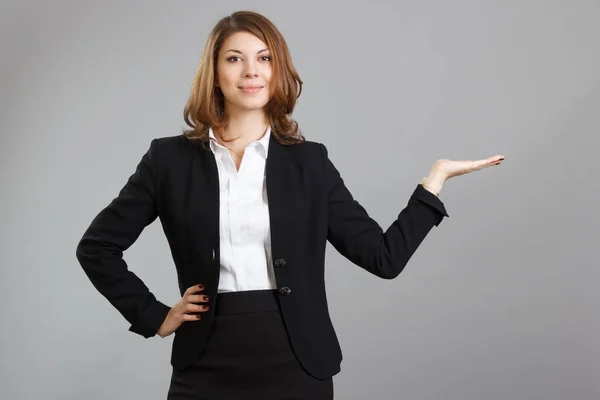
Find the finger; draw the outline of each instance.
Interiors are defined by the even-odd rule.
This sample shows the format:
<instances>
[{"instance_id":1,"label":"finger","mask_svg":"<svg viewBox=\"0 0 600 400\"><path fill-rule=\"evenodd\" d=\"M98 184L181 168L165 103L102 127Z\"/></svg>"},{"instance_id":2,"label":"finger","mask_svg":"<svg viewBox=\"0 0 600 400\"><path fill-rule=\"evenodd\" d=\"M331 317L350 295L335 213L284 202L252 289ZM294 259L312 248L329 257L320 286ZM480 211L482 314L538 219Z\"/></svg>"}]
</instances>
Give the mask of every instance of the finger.
<instances>
[{"instance_id":1,"label":"finger","mask_svg":"<svg viewBox=\"0 0 600 400\"><path fill-rule=\"evenodd\" d=\"M205 295L188 295L187 297L187 301L191 303L207 302L211 301L210 300L209 296Z\"/></svg>"},{"instance_id":2,"label":"finger","mask_svg":"<svg viewBox=\"0 0 600 400\"><path fill-rule=\"evenodd\" d=\"M187 294L195 293L199 291L203 291L204 289L204 285L202 284L198 284L188 288L185 292L184 295L189 295Z\"/></svg>"},{"instance_id":3,"label":"finger","mask_svg":"<svg viewBox=\"0 0 600 400\"><path fill-rule=\"evenodd\" d=\"M187 303L185 307L186 312L204 312L208 310L210 306L206 305L200 305L191 303Z\"/></svg>"},{"instance_id":4,"label":"finger","mask_svg":"<svg viewBox=\"0 0 600 400\"><path fill-rule=\"evenodd\" d=\"M489 157L485 160L491 165L495 165L501 161L505 160L504 159L504 156L500 155L495 155L497 156Z\"/></svg>"},{"instance_id":5,"label":"finger","mask_svg":"<svg viewBox=\"0 0 600 400\"><path fill-rule=\"evenodd\" d=\"M503 156L493 156L495 157L490 157L486 159L476 161L475 164L477 169L479 169L489 167L494 165L498 165L504 158Z\"/></svg>"},{"instance_id":6,"label":"finger","mask_svg":"<svg viewBox=\"0 0 600 400\"><path fill-rule=\"evenodd\" d=\"M195 321L201 319L201 314L183 314L181 318L185 321Z\"/></svg>"},{"instance_id":7,"label":"finger","mask_svg":"<svg viewBox=\"0 0 600 400\"><path fill-rule=\"evenodd\" d=\"M478 170L486 167L487 166L492 165L489 160L490 159L484 159L482 160L472 161L469 170L473 171L474 170Z\"/></svg>"}]
</instances>

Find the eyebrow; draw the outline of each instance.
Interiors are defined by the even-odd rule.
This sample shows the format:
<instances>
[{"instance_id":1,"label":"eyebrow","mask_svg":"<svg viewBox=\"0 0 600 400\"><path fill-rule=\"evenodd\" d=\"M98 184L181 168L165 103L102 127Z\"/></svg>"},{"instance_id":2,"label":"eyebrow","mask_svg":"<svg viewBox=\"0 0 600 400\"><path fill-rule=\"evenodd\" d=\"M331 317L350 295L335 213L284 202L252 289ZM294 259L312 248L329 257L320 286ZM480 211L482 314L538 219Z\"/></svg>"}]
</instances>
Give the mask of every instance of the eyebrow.
<instances>
[{"instance_id":1,"label":"eyebrow","mask_svg":"<svg viewBox=\"0 0 600 400\"><path fill-rule=\"evenodd\" d=\"M243 53L239 50L234 49L230 49L226 51L226 53L229 52L233 52L241 54ZM257 52L257 54L261 54L260 53L270 50L268 48L264 48L266 49L263 49Z\"/></svg>"}]
</instances>

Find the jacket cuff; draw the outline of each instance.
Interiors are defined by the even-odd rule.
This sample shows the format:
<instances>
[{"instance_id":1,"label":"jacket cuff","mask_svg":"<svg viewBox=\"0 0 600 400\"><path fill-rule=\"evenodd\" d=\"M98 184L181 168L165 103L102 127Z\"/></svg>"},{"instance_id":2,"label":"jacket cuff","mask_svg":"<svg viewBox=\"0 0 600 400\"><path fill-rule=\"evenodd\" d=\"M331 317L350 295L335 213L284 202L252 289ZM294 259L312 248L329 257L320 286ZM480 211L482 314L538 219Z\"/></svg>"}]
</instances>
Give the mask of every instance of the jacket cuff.
<instances>
[{"instance_id":1,"label":"jacket cuff","mask_svg":"<svg viewBox=\"0 0 600 400\"><path fill-rule=\"evenodd\" d=\"M158 300L154 300L148 308L140 315L138 319L128 330L141 335L145 338L149 338L155 336L160 327L166 318L167 315L171 308Z\"/></svg>"},{"instance_id":2,"label":"jacket cuff","mask_svg":"<svg viewBox=\"0 0 600 400\"><path fill-rule=\"evenodd\" d=\"M449 217L444 205L438 197L424 188L421 184L418 184L415 190L411 196L411 198L415 199L421 202L426 204L441 214L441 216ZM442 218L434 225L438 226L442 219Z\"/></svg>"}]
</instances>

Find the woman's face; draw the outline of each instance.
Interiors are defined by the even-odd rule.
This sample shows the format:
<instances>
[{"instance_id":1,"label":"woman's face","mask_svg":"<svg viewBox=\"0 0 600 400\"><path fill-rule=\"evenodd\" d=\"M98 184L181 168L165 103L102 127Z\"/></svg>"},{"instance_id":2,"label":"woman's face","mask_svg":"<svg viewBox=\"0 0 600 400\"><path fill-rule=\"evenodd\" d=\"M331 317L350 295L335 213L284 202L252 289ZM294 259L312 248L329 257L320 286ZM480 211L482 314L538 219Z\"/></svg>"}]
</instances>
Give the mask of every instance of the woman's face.
<instances>
[{"instance_id":1,"label":"woman's face","mask_svg":"<svg viewBox=\"0 0 600 400\"><path fill-rule=\"evenodd\" d=\"M249 111L261 109L267 104L270 99L269 83L272 71L271 54L265 43L252 34L245 32L236 32L225 40L219 52L217 62L217 85L223 93L225 98L225 108L228 114L244 111Z\"/></svg>"}]
</instances>

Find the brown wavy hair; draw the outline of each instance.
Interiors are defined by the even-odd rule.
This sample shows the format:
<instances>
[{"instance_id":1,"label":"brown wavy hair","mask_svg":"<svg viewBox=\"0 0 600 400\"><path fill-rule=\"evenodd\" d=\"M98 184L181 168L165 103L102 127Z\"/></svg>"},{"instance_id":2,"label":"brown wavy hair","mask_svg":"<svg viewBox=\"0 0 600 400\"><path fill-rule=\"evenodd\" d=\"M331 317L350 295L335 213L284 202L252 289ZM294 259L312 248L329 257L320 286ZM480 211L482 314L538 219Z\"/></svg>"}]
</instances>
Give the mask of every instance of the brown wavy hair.
<instances>
[{"instance_id":1,"label":"brown wavy hair","mask_svg":"<svg viewBox=\"0 0 600 400\"><path fill-rule=\"evenodd\" d=\"M194 79L189 98L184 109L184 120L191 128L183 131L183 135L190 140L206 145L209 140L208 131L210 126L220 133L228 122L224 112L224 96L220 88L216 86L217 57L223 43L228 37L237 32L248 32L265 42L272 54L271 98L265 106L265 111L269 118L271 133L280 144L295 144L305 141L296 121L290 117L302 90L302 81L292 63L290 54L285 39L273 23L261 14L250 11L237 11L219 21L209 35Z\"/></svg>"}]
</instances>

